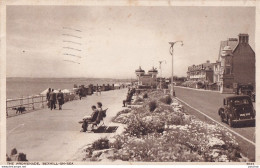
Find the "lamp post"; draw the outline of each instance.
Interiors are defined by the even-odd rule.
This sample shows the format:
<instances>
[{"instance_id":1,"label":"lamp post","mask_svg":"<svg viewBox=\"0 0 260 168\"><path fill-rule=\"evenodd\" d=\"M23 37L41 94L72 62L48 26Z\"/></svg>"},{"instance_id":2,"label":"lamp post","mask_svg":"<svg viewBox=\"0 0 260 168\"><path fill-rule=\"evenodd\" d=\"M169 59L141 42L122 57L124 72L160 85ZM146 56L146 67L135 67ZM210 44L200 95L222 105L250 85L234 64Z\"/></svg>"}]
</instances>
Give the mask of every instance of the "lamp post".
<instances>
[{"instance_id":1,"label":"lamp post","mask_svg":"<svg viewBox=\"0 0 260 168\"><path fill-rule=\"evenodd\" d=\"M164 59L163 61L159 61L160 75L161 73L160 78L160 82L159 89L162 89L162 69L161 65L164 61L166 64L166 61Z\"/></svg>"},{"instance_id":2,"label":"lamp post","mask_svg":"<svg viewBox=\"0 0 260 168\"><path fill-rule=\"evenodd\" d=\"M169 42L170 46L171 44L169 51L172 56L172 69L171 84L171 95L174 96L175 96L175 94L173 82L173 70L174 72L173 67L173 59L174 47L173 49L174 45L175 44L179 42L181 43L181 46L183 46L183 41L176 41L174 42Z\"/></svg>"}]
</instances>

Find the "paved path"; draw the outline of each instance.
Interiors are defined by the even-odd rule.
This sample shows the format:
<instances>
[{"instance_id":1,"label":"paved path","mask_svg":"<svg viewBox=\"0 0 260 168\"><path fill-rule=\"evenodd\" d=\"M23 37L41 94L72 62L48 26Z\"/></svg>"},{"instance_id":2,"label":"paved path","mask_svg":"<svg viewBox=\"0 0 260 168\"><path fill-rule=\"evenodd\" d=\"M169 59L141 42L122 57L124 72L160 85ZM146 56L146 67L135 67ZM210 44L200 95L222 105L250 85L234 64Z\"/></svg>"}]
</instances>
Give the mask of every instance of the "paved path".
<instances>
[{"instance_id":1,"label":"paved path","mask_svg":"<svg viewBox=\"0 0 260 168\"><path fill-rule=\"evenodd\" d=\"M56 110L44 109L29 113L10 118L7 119L7 153L10 154L10 150L15 147L19 152L23 152L27 154L27 159L30 161L69 161L77 151L85 145L92 142L98 138L112 135L104 133L99 134L95 133L84 133L80 132L81 126L78 122L83 116L91 113L91 106L96 104L99 101L103 103L103 109L108 108L107 115L105 119L105 123L108 124L118 111L122 109L122 100L126 97L127 89L123 89L121 90L116 90L105 92L98 96L94 94L83 99L70 102L63 105L63 110Z\"/></svg>"}]
</instances>

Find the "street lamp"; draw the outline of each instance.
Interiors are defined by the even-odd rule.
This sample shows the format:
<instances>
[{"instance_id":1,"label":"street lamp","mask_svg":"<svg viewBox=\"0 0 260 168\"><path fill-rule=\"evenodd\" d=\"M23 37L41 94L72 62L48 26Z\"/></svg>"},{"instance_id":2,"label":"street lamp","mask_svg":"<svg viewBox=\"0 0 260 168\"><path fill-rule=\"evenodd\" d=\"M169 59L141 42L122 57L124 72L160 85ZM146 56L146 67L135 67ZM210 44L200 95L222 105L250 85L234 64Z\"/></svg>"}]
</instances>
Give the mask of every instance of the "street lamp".
<instances>
[{"instance_id":1,"label":"street lamp","mask_svg":"<svg viewBox=\"0 0 260 168\"><path fill-rule=\"evenodd\" d=\"M161 65L164 61L166 64L166 61L164 59L163 61L159 61L160 75L161 73L160 78L160 83L159 88L162 89L162 69Z\"/></svg>"},{"instance_id":2,"label":"street lamp","mask_svg":"<svg viewBox=\"0 0 260 168\"><path fill-rule=\"evenodd\" d=\"M180 42L182 47L184 44L183 45L183 41L176 41L174 42L169 42L170 46L171 44L169 51L172 56L172 69L171 84L171 95L174 96L175 96L175 94L173 82L173 59L174 47L173 49L174 45L175 44L179 42Z\"/></svg>"}]
</instances>

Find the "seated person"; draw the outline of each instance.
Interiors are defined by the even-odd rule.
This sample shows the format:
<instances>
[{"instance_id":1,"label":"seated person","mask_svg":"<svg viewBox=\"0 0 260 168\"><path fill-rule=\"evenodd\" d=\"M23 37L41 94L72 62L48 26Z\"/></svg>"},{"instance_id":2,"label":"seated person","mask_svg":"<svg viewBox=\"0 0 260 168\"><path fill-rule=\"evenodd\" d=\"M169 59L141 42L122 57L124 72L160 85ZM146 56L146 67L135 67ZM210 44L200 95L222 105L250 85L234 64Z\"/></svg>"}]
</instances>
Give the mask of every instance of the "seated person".
<instances>
[{"instance_id":1,"label":"seated person","mask_svg":"<svg viewBox=\"0 0 260 168\"><path fill-rule=\"evenodd\" d=\"M91 121L92 122L96 121L97 117L99 113L99 112L94 104L92 107L91 107L93 111L91 115L89 116L84 116L83 119L82 129L81 132L86 132L88 127L88 125Z\"/></svg>"},{"instance_id":2,"label":"seated person","mask_svg":"<svg viewBox=\"0 0 260 168\"><path fill-rule=\"evenodd\" d=\"M97 110L101 112L102 110L102 103L101 102L97 102L97 106L98 106Z\"/></svg>"},{"instance_id":3,"label":"seated person","mask_svg":"<svg viewBox=\"0 0 260 168\"><path fill-rule=\"evenodd\" d=\"M123 100L123 107L126 107L126 103L131 103L132 97L131 93L130 95L129 93L126 98L126 100Z\"/></svg>"}]
</instances>

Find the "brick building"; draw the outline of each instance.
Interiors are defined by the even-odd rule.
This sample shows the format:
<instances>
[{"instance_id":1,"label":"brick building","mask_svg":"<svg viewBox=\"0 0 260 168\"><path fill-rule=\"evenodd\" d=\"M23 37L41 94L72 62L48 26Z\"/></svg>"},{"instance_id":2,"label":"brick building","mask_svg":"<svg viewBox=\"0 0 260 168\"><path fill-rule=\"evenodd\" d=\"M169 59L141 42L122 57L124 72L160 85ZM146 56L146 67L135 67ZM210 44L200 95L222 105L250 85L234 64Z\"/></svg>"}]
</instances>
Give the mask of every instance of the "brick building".
<instances>
[{"instance_id":1,"label":"brick building","mask_svg":"<svg viewBox=\"0 0 260 168\"><path fill-rule=\"evenodd\" d=\"M233 93L236 88L237 84L247 84L251 83L251 84L255 85L255 53L250 46L248 42L249 40L249 34L239 34L239 39L234 38L230 38L226 41L221 41L219 53L217 62L214 65L214 76L213 81L217 84L219 89L221 93Z\"/></svg>"}]
</instances>

